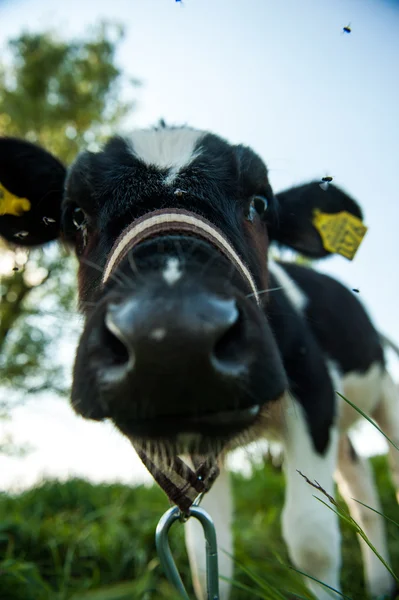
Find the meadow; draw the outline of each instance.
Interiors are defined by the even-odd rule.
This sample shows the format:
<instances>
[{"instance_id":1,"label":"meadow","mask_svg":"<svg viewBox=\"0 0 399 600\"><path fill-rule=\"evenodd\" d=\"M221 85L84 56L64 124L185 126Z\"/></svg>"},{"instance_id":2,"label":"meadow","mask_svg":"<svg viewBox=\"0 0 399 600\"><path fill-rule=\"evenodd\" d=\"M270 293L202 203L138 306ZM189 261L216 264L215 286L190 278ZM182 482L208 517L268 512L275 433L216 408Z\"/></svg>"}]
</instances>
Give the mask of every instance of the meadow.
<instances>
[{"instance_id":1,"label":"meadow","mask_svg":"<svg viewBox=\"0 0 399 600\"><path fill-rule=\"evenodd\" d=\"M177 600L177 594L166 581L159 564L155 548L154 533L158 519L168 507L168 502L162 491L155 486L95 485L81 479L72 479L65 482L46 481L38 486L18 494L1 494L0 499L0 599L6 600ZM284 492L284 480L281 471L266 461L254 465L252 477L233 473L233 480L236 508L235 533L237 562L232 600L245 600L251 598L280 599L311 598L298 574L292 569L281 536L280 521ZM344 566L342 573L343 592L353 600L366 600L357 534L346 522L341 522ZM393 571L399 574L399 529L393 521L398 521L398 509L384 456L377 456L372 461L387 523ZM171 531L171 544L175 558L189 591L190 578L183 540L183 530L176 524Z\"/></svg>"}]
</instances>

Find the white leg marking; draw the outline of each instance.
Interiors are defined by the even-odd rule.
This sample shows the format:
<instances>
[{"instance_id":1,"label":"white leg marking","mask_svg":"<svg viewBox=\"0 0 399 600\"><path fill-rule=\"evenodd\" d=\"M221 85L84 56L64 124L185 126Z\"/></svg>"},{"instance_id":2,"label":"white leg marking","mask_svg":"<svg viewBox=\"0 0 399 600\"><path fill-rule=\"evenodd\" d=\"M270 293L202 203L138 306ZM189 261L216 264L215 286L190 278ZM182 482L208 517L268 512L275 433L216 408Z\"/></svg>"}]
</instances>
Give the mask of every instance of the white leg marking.
<instances>
[{"instance_id":1,"label":"white leg marking","mask_svg":"<svg viewBox=\"0 0 399 600\"><path fill-rule=\"evenodd\" d=\"M194 149L206 133L186 127L177 128L169 128L142 130L134 131L131 137L131 149L134 155L146 163L162 169L171 169L164 181L167 185L171 185L181 169L188 165L201 153L201 149Z\"/></svg>"},{"instance_id":2,"label":"white leg marking","mask_svg":"<svg viewBox=\"0 0 399 600\"><path fill-rule=\"evenodd\" d=\"M324 455L320 455L314 450L302 407L292 398L286 405L286 430L284 436L286 487L286 496L282 519L282 531L292 560L297 568L337 590L340 591L340 532L336 515L314 497L315 494L328 503L326 498L307 483L297 472L298 469L311 480L316 480L330 495L334 495L333 475L335 467L338 441L338 434L335 428L331 428L329 445ZM325 600L339 597L326 588L307 579L307 584L318 600Z\"/></svg>"},{"instance_id":3,"label":"white leg marking","mask_svg":"<svg viewBox=\"0 0 399 600\"><path fill-rule=\"evenodd\" d=\"M381 391L386 373L380 363L374 363L365 373L352 372L346 375L342 379L343 390L342 392L349 400L368 414L371 414L378 404L381 396ZM355 422L362 418L357 411L342 399L338 397L340 415L339 424L339 428L341 432L347 431Z\"/></svg>"},{"instance_id":4,"label":"white leg marking","mask_svg":"<svg viewBox=\"0 0 399 600\"><path fill-rule=\"evenodd\" d=\"M358 500L381 512L381 508L370 463L365 459L359 456L353 457L347 435L343 434L340 439L339 443L338 466L336 478L341 494L348 506L352 517L361 527L370 541L385 560L389 562L384 519L355 501ZM366 582L371 596L389 594L393 586L393 578L378 558L365 542L359 537L365 569Z\"/></svg>"},{"instance_id":5,"label":"white leg marking","mask_svg":"<svg viewBox=\"0 0 399 600\"><path fill-rule=\"evenodd\" d=\"M214 522L217 536L219 569L219 574L230 579L233 575L233 562L230 557L226 555L225 551L231 555L233 554L233 542L232 525L233 501L228 471L223 467L211 490L205 495L200 506L209 513ZM198 600L206 600L206 566L205 543L202 527L195 519L189 519L185 525L185 533L186 543L193 579L194 588ZM220 580L219 584L220 600L228 600L230 593L230 583Z\"/></svg>"},{"instance_id":6,"label":"white leg marking","mask_svg":"<svg viewBox=\"0 0 399 600\"><path fill-rule=\"evenodd\" d=\"M167 259L166 267L162 273L162 275L167 284L171 286L175 284L182 276L182 272L180 268L180 263L179 259L173 257Z\"/></svg>"}]
</instances>

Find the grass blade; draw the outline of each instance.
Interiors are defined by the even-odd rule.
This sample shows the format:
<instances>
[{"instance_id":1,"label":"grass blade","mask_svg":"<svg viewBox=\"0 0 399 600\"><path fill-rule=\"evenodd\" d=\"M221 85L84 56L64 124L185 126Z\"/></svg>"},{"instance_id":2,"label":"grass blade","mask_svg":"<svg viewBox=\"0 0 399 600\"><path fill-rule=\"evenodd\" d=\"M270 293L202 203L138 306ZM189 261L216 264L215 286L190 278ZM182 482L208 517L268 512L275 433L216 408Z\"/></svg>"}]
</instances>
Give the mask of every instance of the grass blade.
<instances>
[{"instance_id":1,"label":"grass blade","mask_svg":"<svg viewBox=\"0 0 399 600\"><path fill-rule=\"evenodd\" d=\"M399 451L399 448L379 426L363 411L357 406L340 393L336 392L339 396L361 415L372 425L387 439L389 443Z\"/></svg>"},{"instance_id":2,"label":"grass blade","mask_svg":"<svg viewBox=\"0 0 399 600\"><path fill-rule=\"evenodd\" d=\"M373 508L362 502L361 501L354 498L352 498L354 501L362 505L372 511L383 517L387 520L391 522L399 528L399 523L387 516L383 513Z\"/></svg>"}]
</instances>

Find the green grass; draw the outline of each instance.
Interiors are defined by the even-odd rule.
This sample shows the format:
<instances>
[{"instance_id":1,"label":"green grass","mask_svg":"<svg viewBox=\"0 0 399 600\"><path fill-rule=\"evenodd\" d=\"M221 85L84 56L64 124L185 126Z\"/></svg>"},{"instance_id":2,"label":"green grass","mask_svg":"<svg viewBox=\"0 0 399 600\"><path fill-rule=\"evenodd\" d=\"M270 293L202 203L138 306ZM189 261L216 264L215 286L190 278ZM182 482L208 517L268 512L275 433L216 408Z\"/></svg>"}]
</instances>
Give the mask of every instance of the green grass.
<instances>
[{"instance_id":1,"label":"green grass","mask_svg":"<svg viewBox=\"0 0 399 600\"><path fill-rule=\"evenodd\" d=\"M169 506L164 494L156 487L147 488L143 486L132 488L122 485L94 485L78 479L63 483L51 481L15 496L0 495L0 600L176 600L176 594L165 580L160 568L155 548L154 533L159 518ZM233 475L236 509L235 533L237 567L235 577L237 583L231 600L245 600L249 598L309 598L300 576L286 566L289 562L280 529L280 517L284 495L283 475L268 464L254 467L253 478L247 479L240 475ZM355 532L345 521L342 525L344 566L342 573L343 592L353 600L365 600L360 552ZM387 524L393 570L399 574L399 530L393 521L398 520L398 509L387 471L385 457L377 457L372 460L382 501L383 511L388 518ZM176 561L189 590L190 578L184 547L182 528L175 524L171 533L171 543Z\"/></svg>"}]
</instances>

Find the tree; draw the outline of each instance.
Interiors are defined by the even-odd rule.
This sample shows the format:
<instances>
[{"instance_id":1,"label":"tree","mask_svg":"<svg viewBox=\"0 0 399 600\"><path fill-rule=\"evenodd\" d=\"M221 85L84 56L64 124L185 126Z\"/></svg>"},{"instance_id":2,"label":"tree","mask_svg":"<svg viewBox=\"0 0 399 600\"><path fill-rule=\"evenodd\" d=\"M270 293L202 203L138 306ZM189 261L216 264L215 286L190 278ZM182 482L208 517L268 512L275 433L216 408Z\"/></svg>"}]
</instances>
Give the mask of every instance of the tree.
<instances>
[{"instance_id":1,"label":"tree","mask_svg":"<svg viewBox=\"0 0 399 600\"><path fill-rule=\"evenodd\" d=\"M120 102L122 83L138 84L137 80L126 80L115 63L115 55L117 47L123 37L123 28L103 23L96 27L89 39L64 41L54 33L24 34L8 42L12 57L11 64L0 64L0 134L17 135L32 141L37 141L68 163L73 160L82 145L93 145L121 121L124 116L132 110L133 102Z\"/></svg>"},{"instance_id":2,"label":"tree","mask_svg":"<svg viewBox=\"0 0 399 600\"><path fill-rule=\"evenodd\" d=\"M10 60L0 62L0 135L16 136L39 143L69 164L83 146L95 149L114 127L121 126L123 119L134 107L133 101L120 101L121 94L126 89L129 95L138 82L125 76L116 62L116 51L123 37L123 29L119 26L102 23L92 30L85 39L64 40L54 32L26 33L8 42ZM7 413L15 403L24 401L28 394L49 389L60 394L67 391L66 378L61 362L54 361L55 342L78 330L70 316L75 310L75 261L68 251L57 244L51 244L45 249L28 251L10 247L0 241L0 369L2 373L0 395L0 413Z\"/></svg>"}]
</instances>

